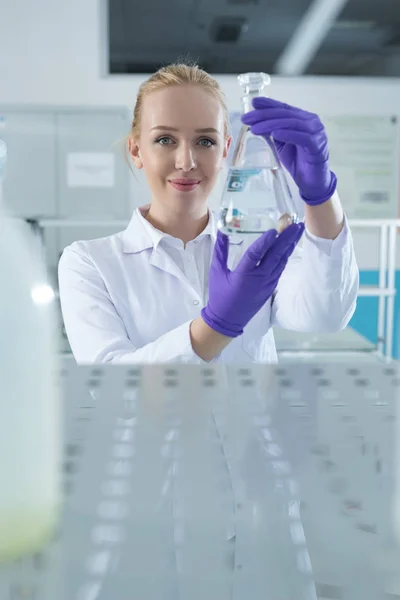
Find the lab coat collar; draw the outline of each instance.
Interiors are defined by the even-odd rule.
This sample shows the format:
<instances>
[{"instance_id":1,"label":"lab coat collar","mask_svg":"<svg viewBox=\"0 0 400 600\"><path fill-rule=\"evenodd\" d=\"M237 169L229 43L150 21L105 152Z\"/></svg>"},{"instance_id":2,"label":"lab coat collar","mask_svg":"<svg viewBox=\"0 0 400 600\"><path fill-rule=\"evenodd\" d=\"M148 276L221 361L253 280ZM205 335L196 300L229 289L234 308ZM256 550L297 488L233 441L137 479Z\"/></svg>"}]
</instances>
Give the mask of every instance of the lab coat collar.
<instances>
[{"instance_id":1,"label":"lab coat collar","mask_svg":"<svg viewBox=\"0 0 400 600\"><path fill-rule=\"evenodd\" d=\"M163 238L169 237L168 235L158 230L154 227L145 219L143 215L148 209L149 205L136 209L126 230L121 234L124 253L137 253L150 248L157 249L158 245ZM217 228L217 221L213 212L209 209L209 220L207 226L199 235L196 239L200 239L205 236L210 236L214 245L216 240Z\"/></svg>"}]
</instances>

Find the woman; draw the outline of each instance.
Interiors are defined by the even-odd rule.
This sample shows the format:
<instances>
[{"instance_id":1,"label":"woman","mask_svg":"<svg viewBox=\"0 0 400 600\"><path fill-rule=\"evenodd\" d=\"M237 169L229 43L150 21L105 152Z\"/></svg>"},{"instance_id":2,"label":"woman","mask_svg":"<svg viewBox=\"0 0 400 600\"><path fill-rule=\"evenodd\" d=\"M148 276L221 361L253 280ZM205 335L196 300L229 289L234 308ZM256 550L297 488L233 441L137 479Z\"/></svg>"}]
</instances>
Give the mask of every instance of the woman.
<instances>
[{"instance_id":1,"label":"woman","mask_svg":"<svg viewBox=\"0 0 400 600\"><path fill-rule=\"evenodd\" d=\"M196 66L178 64L164 67L149 78L139 89L128 148L135 167L144 170L152 195L151 205L137 208L126 231L105 238L75 242L64 250L59 265L59 287L64 322L72 351L78 363L237 362L273 362L277 360L272 325L305 332L337 332L347 325L355 309L358 286L358 274L350 232L336 191L336 176L329 170L327 139L318 116L272 100L259 98L253 101L254 109L242 117L256 135L274 135L282 162L295 181L305 205L305 231L301 248L295 247L304 231L304 225L292 225L279 235L273 230L266 232L251 245L248 239L229 238L217 231L216 220L206 203L226 158L230 144L227 109L223 95L216 81Z\"/></svg>"}]
</instances>

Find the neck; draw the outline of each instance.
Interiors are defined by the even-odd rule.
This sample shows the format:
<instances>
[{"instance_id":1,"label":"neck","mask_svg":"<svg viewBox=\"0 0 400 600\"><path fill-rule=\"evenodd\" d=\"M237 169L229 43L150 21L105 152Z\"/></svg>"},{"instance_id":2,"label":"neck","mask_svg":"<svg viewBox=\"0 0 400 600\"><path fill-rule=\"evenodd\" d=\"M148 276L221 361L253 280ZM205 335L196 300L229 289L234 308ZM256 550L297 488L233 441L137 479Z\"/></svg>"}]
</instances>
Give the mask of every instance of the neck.
<instances>
[{"instance_id":1,"label":"neck","mask_svg":"<svg viewBox=\"0 0 400 600\"><path fill-rule=\"evenodd\" d=\"M173 212L166 207L158 205L158 203L152 202L148 211L144 216L155 228L176 238L182 240L184 244L196 238L205 228L209 220L208 207L205 205L189 213L185 213Z\"/></svg>"}]
</instances>

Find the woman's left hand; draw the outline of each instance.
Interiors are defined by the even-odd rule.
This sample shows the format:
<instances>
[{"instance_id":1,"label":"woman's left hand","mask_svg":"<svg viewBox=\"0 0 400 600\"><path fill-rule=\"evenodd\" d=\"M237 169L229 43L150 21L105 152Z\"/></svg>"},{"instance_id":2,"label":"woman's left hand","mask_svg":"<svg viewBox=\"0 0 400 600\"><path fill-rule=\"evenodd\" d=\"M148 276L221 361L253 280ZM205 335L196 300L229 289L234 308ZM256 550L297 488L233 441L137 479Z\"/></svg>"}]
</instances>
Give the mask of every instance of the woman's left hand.
<instances>
[{"instance_id":1,"label":"woman's left hand","mask_svg":"<svg viewBox=\"0 0 400 600\"><path fill-rule=\"evenodd\" d=\"M336 189L337 181L335 174L329 169L329 153L327 137L324 126L317 115L294 107L269 98L257 97L252 102L254 109L242 116L242 122L250 126L252 133L263 136L273 136L281 162L291 175L298 187L302 198L308 205L318 205L330 199Z\"/></svg>"}]
</instances>

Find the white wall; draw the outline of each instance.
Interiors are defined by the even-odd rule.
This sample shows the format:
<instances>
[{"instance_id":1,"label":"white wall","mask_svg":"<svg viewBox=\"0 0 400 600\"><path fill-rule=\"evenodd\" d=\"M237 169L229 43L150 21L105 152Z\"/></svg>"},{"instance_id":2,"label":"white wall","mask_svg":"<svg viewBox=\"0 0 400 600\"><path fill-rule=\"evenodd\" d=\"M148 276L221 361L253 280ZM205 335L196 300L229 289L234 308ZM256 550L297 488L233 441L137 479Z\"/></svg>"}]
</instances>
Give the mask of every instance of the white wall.
<instances>
[{"instance_id":1,"label":"white wall","mask_svg":"<svg viewBox=\"0 0 400 600\"><path fill-rule=\"evenodd\" d=\"M133 109L137 89L146 76L103 76L106 53L104 46L105 0L0 0L0 103L5 104L91 105L95 106L124 105ZM273 77L273 93L276 98L316 112L328 114L400 114L400 80L392 79L307 77L301 78L287 78ZM371 243L371 235L356 234L356 248L361 268L377 268L376 252ZM240 96L235 76L217 76L227 96L230 110L240 109Z\"/></svg>"}]
</instances>

